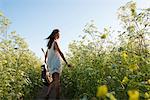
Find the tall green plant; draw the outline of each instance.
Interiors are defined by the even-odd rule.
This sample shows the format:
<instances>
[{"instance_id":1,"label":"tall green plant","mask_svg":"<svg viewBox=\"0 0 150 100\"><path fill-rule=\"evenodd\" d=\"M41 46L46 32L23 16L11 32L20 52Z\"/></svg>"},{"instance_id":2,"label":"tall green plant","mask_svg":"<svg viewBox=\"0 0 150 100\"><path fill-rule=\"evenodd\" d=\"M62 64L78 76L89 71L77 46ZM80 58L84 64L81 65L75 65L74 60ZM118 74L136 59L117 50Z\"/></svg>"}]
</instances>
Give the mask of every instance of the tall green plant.
<instances>
[{"instance_id":1,"label":"tall green plant","mask_svg":"<svg viewBox=\"0 0 150 100\"><path fill-rule=\"evenodd\" d=\"M114 31L105 27L103 32L99 32L96 26L93 21L87 24L86 25L84 31L85 35L81 36L81 40L72 42L69 46L70 52L68 55L70 62L73 64L74 68L73 70L64 69L62 77L62 83L64 92L63 93L64 96L68 96L68 98L86 98L90 99L96 96L97 87L100 85L108 87L108 91L107 95L103 99L111 98L112 93L118 100L132 98L134 94L130 92L135 90L138 95L135 96L140 96L141 99L149 98L150 92L149 79L150 81L150 58L149 54L150 52L149 43L150 45L149 36L149 9L144 9L137 12L136 6L136 2L130 2L123 6L118 9L118 17L122 26L122 30L117 30L119 33L119 39L117 43L112 41L110 36Z\"/></svg>"},{"instance_id":2,"label":"tall green plant","mask_svg":"<svg viewBox=\"0 0 150 100\"><path fill-rule=\"evenodd\" d=\"M38 89L41 83L40 78L40 68L41 62L35 55L31 50L29 50L28 46L24 39L15 32L16 31L9 33L7 31L10 24L10 21L4 16L2 12L0 12L0 55L0 77L1 75L0 82L0 99L3 100L15 100L23 98L24 99L29 99L27 100L33 99L32 97L37 89Z\"/></svg>"}]
</instances>

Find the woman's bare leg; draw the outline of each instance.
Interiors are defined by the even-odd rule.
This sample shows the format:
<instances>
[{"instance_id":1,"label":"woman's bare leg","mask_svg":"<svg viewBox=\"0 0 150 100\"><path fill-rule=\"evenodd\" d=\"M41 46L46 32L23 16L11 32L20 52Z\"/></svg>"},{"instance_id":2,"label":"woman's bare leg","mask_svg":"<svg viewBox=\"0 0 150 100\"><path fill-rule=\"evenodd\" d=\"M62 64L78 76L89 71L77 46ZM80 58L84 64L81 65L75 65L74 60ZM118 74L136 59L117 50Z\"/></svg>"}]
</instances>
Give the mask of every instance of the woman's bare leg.
<instances>
[{"instance_id":1,"label":"woman's bare leg","mask_svg":"<svg viewBox=\"0 0 150 100\"><path fill-rule=\"evenodd\" d=\"M54 81L53 81L49 84L48 89L46 96L49 96L50 92L52 88L53 86L54 88Z\"/></svg>"},{"instance_id":2,"label":"woman's bare leg","mask_svg":"<svg viewBox=\"0 0 150 100\"><path fill-rule=\"evenodd\" d=\"M56 72L52 74L52 78L53 80L50 84L48 88L47 97L50 93L52 88L54 87L56 95L56 99L59 99L60 97L60 74Z\"/></svg>"},{"instance_id":3,"label":"woman's bare leg","mask_svg":"<svg viewBox=\"0 0 150 100\"><path fill-rule=\"evenodd\" d=\"M56 93L56 99L59 99L60 97L60 74L56 72L52 75L54 81L54 85Z\"/></svg>"}]
</instances>

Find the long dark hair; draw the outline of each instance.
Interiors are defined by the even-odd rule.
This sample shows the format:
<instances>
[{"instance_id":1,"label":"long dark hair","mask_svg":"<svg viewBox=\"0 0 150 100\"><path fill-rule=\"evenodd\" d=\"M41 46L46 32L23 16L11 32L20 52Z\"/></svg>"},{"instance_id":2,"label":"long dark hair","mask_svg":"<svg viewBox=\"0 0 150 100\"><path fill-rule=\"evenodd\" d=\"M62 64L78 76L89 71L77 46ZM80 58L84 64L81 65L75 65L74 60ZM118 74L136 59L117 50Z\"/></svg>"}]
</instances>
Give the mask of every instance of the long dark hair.
<instances>
[{"instance_id":1,"label":"long dark hair","mask_svg":"<svg viewBox=\"0 0 150 100\"><path fill-rule=\"evenodd\" d=\"M49 40L47 45L48 49L50 49L52 45L52 43L53 43L55 38L55 34L58 34L59 32L59 30L58 29L54 29L50 35L45 39L48 39Z\"/></svg>"}]
</instances>

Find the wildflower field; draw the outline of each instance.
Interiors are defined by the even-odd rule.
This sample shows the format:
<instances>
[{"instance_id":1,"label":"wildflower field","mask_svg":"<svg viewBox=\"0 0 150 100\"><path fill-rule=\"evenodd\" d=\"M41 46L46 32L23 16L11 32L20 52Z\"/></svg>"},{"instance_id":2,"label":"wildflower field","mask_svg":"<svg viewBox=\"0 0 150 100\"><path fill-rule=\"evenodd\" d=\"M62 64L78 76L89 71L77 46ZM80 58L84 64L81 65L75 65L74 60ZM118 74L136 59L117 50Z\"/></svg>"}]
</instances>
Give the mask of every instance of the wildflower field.
<instances>
[{"instance_id":1,"label":"wildflower field","mask_svg":"<svg viewBox=\"0 0 150 100\"><path fill-rule=\"evenodd\" d=\"M68 69L66 65L63 65L63 70L61 78L61 96L67 99L72 100L150 100L150 9L142 9L138 10L135 2L132 1L120 7L117 11L118 16L118 20L122 29L118 30L114 30L110 27L106 27L101 33L93 20L86 24L80 37L80 40L76 40L72 41L69 45L69 51L66 56L69 63L71 63L73 67ZM40 59L36 57L34 53L30 50L27 44L22 37L18 35L15 31L6 34L7 29L10 24L9 19L0 11L0 100L33 100L35 94L42 85L41 80L41 72L40 67L42 63Z\"/></svg>"},{"instance_id":2,"label":"wildflower field","mask_svg":"<svg viewBox=\"0 0 150 100\"><path fill-rule=\"evenodd\" d=\"M32 100L36 92L34 91L37 91L41 85L41 69L40 67L42 63L39 58L37 58L33 52L29 49L28 45L24 39L14 31L13 31L9 33L7 31L8 28L11 23L9 19L1 12L0 13L0 100L21 100L23 99L28 100Z\"/></svg>"},{"instance_id":3,"label":"wildflower field","mask_svg":"<svg viewBox=\"0 0 150 100\"><path fill-rule=\"evenodd\" d=\"M121 26L122 26L122 30L114 30L110 28L104 28L103 32L100 33L93 20L85 25L84 32L80 37L82 38L78 41L74 41L69 45L70 52L68 53L68 57L69 61L73 64L74 68L71 70L65 67L62 75L63 95L69 98L74 98L86 100L86 99L101 100L149 100L150 98L150 39L150 9L145 9L137 11L136 3L130 2L125 5L120 7L117 12L119 21ZM118 36L113 40L112 38L115 33Z\"/></svg>"}]
</instances>

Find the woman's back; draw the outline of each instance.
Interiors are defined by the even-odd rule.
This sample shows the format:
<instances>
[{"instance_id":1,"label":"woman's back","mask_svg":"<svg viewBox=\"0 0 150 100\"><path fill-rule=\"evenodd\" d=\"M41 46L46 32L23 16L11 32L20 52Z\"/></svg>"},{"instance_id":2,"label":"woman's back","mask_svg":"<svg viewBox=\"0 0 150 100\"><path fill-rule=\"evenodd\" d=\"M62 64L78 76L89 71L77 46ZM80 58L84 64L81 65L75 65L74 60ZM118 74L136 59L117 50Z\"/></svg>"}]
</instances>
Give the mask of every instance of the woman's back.
<instances>
[{"instance_id":1,"label":"woman's back","mask_svg":"<svg viewBox=\"0 0 150 100\"><path fill-rule=\"evenodd\" d=\"M49 69L51 74L55 72L57 70L62 70L60 68L61 66L60 55L57 50L54 49L55 41L57 43L56 39L52 44L50 49L48 49L48 58L47 62L48 66Z\"/></svg>"}]
</instances>

